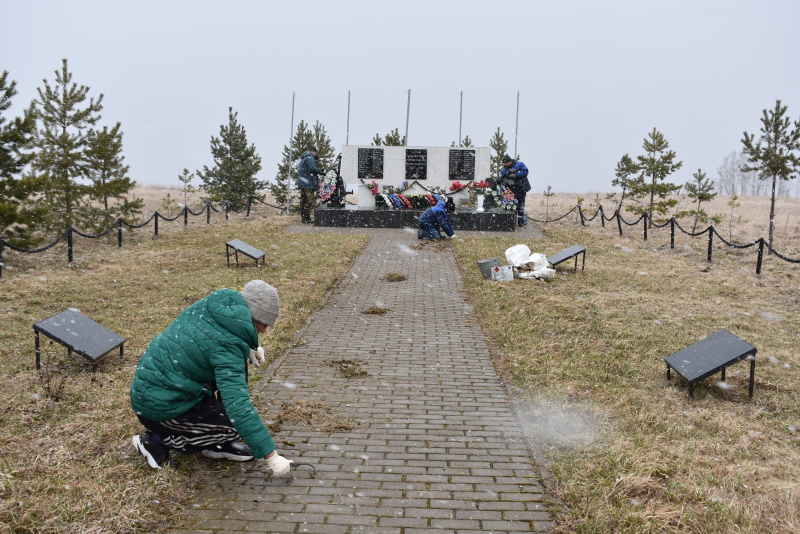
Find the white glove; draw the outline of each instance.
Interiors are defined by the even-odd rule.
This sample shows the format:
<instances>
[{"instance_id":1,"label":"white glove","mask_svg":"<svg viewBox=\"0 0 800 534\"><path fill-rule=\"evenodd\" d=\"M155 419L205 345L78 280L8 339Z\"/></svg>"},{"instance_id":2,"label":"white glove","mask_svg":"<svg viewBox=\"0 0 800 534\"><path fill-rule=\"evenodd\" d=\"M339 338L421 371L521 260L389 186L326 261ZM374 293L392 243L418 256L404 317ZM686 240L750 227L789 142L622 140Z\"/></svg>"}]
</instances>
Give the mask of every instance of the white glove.
<instances>
[{"instance_id":1,"label":"white glove","mask_svg":"<svg viewBox=\"0 0 800 534\"><path fill-rule=\"evenodd\" d=\"M250 364L257 367L261 365L265 362L265 354L263 349L260 345L257 349L250 349L250 355L249 360Z\"/></svg>"},{"instance_id":2,"label":"white glove","mask_svg":"<svg viewBox=\"0 0 800 534\"><path fill-rule=\"evenodd\" d=\"M285 458L277 453L272 456L266 458L267 465L271 470L273 475L278 476L284 476L288 474L291 466L294 462Z\"/></svg>"}]
</instances>

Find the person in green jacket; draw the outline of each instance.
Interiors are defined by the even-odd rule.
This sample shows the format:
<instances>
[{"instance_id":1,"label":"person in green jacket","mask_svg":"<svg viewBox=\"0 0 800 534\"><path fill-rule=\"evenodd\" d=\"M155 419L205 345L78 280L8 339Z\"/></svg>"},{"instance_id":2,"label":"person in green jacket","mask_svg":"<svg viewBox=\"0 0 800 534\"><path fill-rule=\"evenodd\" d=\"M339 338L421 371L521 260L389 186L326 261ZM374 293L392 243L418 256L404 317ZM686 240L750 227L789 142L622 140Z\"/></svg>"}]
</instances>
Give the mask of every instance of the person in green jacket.
<instances>
[{"instance_id":1,"label":"person in green jacket","mask_svg":"<svg viewBox=\"0 0 800 534\"><path fill-rule=\"evenodd\" d=\"M240 291L221 289L189 306L160 334L151 341L140 360L130 390L130 405L147 431L132 437L134 446L153 468L159 469L168 461L170 450L191 454L201 453L206 457L239 461L265 458L274 475L287 475L293 462L278 454L273 439L252 403L247 383L247 364L260 365L265 361L263 349L258 345L258 335L274 324L279 315L279 297L276 289L262 280L252 280Z\"/></svg>"}]
</instances>

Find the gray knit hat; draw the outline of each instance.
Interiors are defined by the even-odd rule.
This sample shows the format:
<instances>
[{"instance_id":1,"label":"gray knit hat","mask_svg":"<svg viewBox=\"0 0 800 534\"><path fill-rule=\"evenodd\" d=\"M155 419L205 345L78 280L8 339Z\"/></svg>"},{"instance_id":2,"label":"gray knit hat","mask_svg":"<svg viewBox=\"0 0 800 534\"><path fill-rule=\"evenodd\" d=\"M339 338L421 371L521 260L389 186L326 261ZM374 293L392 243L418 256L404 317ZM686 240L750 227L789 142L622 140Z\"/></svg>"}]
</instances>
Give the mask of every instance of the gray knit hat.
<instances>
[{"instance_id":1,"label":"gray knit hat","mask_svg":"<svg viewBox=\"0 0 800 534\"><path fill-rule=\"evenodd\" d=\"M272 326L278 318L280 302L277 290L272 286L262 280L252 280L246 284L240 292L245 300L254 320L265 325Z\"/></svg>"}]
</instances>

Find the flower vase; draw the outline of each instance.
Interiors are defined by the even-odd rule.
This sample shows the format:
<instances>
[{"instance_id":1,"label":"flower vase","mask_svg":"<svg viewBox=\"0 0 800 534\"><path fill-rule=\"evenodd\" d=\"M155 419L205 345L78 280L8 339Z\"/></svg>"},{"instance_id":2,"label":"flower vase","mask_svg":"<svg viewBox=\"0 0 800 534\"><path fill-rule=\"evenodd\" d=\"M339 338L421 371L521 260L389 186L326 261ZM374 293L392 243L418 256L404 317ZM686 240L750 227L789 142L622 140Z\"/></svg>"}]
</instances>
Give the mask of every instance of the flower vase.
<instances>
[{"instance_id":1,"label":"flower vase","mask_svg":"<svg viewBox=\"0 0 800 534\"><path fill-rule=\"evenodd\" d=\"M479 192L476 196L477 200L477 206L476 210L477 212L481 212L485 211L483 206L485 194Z\"/></svg>"}]
</instances>

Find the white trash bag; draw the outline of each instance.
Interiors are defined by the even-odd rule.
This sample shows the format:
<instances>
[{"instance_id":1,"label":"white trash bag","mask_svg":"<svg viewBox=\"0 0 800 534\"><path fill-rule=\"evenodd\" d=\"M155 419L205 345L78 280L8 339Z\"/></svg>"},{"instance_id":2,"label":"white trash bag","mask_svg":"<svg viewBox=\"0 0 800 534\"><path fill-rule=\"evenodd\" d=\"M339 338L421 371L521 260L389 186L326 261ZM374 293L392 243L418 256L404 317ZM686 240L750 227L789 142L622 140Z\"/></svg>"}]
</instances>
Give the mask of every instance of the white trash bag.
<instances>
[{"instance_id":1,"label":"white trash bag","mask_svg":"<svg viewBox=\"0 0 800 534\"><path fill-rule=\"evenodd\" d=\"M516 277L521 278L552 279L555 277L555 270L550 268L546 256L540 253L531 253L530 249L525 245L522 244L511 247L505 251L506 258L516 269Z\"/></svg>"},{"instance_id":2,"label":"white trash bag","mask_svg":"<svg viewBox=\"0 0 800 534\"><path fill-rule=\"evenodd\" d=\"M531 253L530 248L523 244L519 244L508 248L505 252L505 256L508 262L515 267L519 267L527 263L528 263Z\"/></svg>"}]
</instances>

